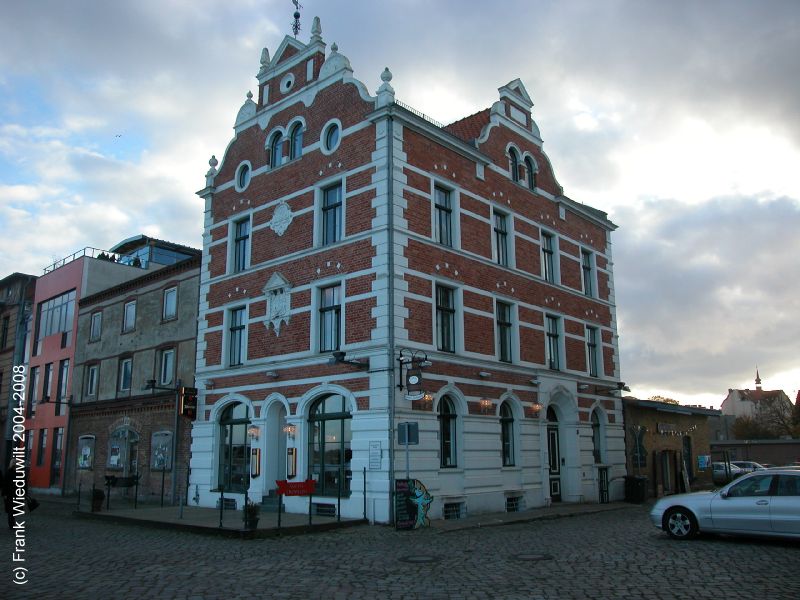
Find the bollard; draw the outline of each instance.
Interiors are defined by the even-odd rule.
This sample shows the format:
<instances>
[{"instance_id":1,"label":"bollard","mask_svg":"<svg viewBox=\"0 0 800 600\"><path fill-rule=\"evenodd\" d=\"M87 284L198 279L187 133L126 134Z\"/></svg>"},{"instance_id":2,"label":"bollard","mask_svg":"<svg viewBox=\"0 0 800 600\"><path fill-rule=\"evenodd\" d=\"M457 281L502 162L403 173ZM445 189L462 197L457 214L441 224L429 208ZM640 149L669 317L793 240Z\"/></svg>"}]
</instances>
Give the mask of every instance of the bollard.
<instances>
[{"instance_id":1,"label":"bollard","mask_svg":"<svg viewBox=\"0 0 800 600\"><path fill-rule=\"evenodd\" d=\"M224 499L224 490L223 486L220 486L220 514L219 527L222 528L223 526L223 521Z\"/></svg>"}]
</instances>

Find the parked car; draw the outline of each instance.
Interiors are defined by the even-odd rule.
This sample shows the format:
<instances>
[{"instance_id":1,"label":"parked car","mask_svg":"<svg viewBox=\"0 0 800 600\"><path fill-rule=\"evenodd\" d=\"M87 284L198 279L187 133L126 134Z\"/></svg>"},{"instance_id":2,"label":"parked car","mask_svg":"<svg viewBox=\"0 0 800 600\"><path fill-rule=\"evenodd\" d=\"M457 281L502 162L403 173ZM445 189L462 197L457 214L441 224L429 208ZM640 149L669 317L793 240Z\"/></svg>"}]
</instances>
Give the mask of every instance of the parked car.
<instances>
[{"instance_id":1,"label":"parked car","mask_svg":"<svg viewBox=\"0 0 800 600\"><path fill-rule=\"evenodd\" d=\"M751 461L732 461L731 464L736 466L740 468L744 473L752 472L758 470L762 470L766 468L765 466L759 463Z\"/></svg>"},{"instance_id":2,"label":"parked car","mask_svg":"<svg viewBox=\"0 0 800 600\"><path fill-rule=\"evenodd\" d=\"M754 471L739 478L718 490L668 496L657 501L650 513L651 522L656 527L665 531L674 539L689 539L702 532L800 538L800 470L786 469Z\"/></svg>"},{"instance_id":3,"label":"parked car","mask_svg":"<svg viewBox=\"0 0 800 600\"><path fill-rule=\"evenodd\" d=\"M712 482L718 485L723 485L744 474L744 471L739 467L732 463L718 462L714 462L712 465Z\"/></svg>"}]
</instances>

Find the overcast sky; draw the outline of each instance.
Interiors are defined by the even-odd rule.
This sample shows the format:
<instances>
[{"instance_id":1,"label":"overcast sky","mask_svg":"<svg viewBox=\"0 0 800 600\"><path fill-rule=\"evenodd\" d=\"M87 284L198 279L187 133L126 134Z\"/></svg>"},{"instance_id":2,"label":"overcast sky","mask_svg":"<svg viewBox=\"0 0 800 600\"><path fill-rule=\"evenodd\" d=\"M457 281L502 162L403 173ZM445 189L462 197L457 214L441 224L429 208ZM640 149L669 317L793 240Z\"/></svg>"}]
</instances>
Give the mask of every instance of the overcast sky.
<instances>
[{"instance_id":1,"label":"overcast sky","mask_svg":"<svg viewBox=\"0 0 800 600\"><path fill-rule=\"evenodd\" d=\"M619 228L613 237L622 376L637 396L665 395L684 402L718 406L731 387L752 387L757 365L766 389L783 389L794 400L800 384L798 341L800 293L800 1L667 1L610 0L505 2L396 0L389 2L305 0L299 39L307 43L313 15L321 16L324 40L349 57L356 75L374 93L385 65L391 69L398 98L445 124L492 105L498 88L519 76L535 102L533 113L565 195L608 212ZM85 246L107 248L138 232L201 247L202 202L197 196L212 153L220 159L232 135L233 122L248 90L255 90L261 47L274 51L290 29L294 8L290 0L145 0L109 2L78 0L4 2L0 39L0 278L16 270L40 275L44 266Z\"/></svg>"}]
</instances>

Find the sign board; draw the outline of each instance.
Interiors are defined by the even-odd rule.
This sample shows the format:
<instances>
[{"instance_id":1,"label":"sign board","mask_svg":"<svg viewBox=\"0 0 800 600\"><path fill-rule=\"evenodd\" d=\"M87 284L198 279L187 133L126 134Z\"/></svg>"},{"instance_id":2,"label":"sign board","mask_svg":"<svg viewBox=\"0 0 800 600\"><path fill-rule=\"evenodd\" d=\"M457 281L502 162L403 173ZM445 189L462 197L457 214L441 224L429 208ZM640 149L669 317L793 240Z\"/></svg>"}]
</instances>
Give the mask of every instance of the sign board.
<instances>
[{"instance_id":1,"label":"sign board","mask_svg":"<svg viewBox=\"0 0 800 600\"><path fill-rule=\"evenodd\" d=\"M394 491L395 513L395 526L397 530L405 530L416 529L430 522L427 516L428 510L433 498L422 483L418 480L412 479L396 479Z\"/></svg>"},{"instance_id":2,"label":"sign board","mask_svg":"<svg viewBox=\"0 0 800 600\"><path fill-rule=\"evenodd\" d=\"M316 482L312 479L311 479L300 482L289 482L286 480L276 480L278 494L286 496L304 496L311 495L314 493L316 486Z\"/></svg>"},{"instance_id":3,"label":"sign board","mask_svg":"<svg viewBox=\"0 0 800 600\"><path fill-rule=\"evenodd\" d=\"M419 431L417 422L403 422L398 424L398 445L419 445Z\"/></svg>"},{"instance_id":4,"label":"sign board","mask_svg":"<svg viewBox=\"0 0 800 600\"><path fill-rule=\"evenodd\" d=\"M378 440L374 441L369 441L369 470L380 470L381 466L382 453L381 448L381 442Z\"/></svg>"},{"instance_id":5,"label":"sign board","mask_svg":"<svg viewBox=\"0 0 800 600\"><path fill-rule=\"evenodd\" d=\"M711 459L710 455L697 455L698 469L700 470L704 470L708 468Z\"/></svg>"}]
</instances>

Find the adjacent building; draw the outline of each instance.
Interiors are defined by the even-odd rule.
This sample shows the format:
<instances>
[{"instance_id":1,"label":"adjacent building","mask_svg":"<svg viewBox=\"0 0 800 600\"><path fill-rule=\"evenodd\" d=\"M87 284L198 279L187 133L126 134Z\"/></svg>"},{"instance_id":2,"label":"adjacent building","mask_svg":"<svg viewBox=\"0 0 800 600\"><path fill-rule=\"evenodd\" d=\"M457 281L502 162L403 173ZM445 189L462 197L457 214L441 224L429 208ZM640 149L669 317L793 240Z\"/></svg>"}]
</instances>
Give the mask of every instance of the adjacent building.
<instances>
[{"instance_id":1,"label":"adjacent building","mask_svg":"<svg viewBox=\"0 0 800 600\"><path fill-rule=\"evenodd\" d=\"M755 380L755 389L729 389L728 394L721 404L722 414L727 416L756 418L757 417L766 418L770 420L784 415L790 422L793 408L792 402L783 390L762 390L762 382L757 369Z\"/></svg>"},{"instance_id":2,"label":"adjacent building","mask_svg":"<svg viewBox=\"0 0 800 600\"><path fill-rule=\"evenodd\" d=\"M48 266L36 281L34 304L34 320L31 356L29 364L26 421L30 486L39 491L61 492L64 487L64 471L65 445L72 394L78 319L77 304L82 298L141 275L143 271L154 270L190 256L182 247L139 236L125 241L108 251L87 247Z\"/></svg>"},{"instance_id":3,"label":"adjacent building","mask_svg":"<svg viewBox=\"0 0 800 600\"><path fill-rule=\"evenodd\" d=\"M720 410L626 397L623 399L627 446L627 471L630 476L647 478L647 495L655 497L712 486L710 462L720 459L712 454L711 446L714 442L715 432L709 423L720 416Z\"/></svg>"},{"instance_id":4,"label":"adjacent building","mask_svg":"<svg viewBox=\"0 0 800 600\"><path fill-rule=\"evenodd\" d=\"M14 381L24 384L27 380L27 364L30 356L29 335L30 321L36 277L16 272L0 280L0 429L3 433L4 444L0 450L0 465L7 466L13 444L13 415L19 413L19 399L14 393ZM19 367L25 367L25 371L19 372Z\"/></svg>"},{"instance_id":5,"label":"adjacent building","mask_svg":"<svg viewBox=\"0 0 800 600\"><path fill-rule=\"evenodd\" d=\"M122 477L139 476L139 495L144 499L163 495L170 501L186 490L191 422L177 414L180 388L194 386L195 351L199 281L200 251L159 241L153 249L160 254L167 251L176 261L142 273L133 279L82 298L78 304L77 329L78 346L75 353L66 487L71 490L103 486L107 475ZM142 239L134 238L130 244L139 247Z\"/></svg>"},{"instance_id":6,"label":"adjacent building","mask_svg":"<svg viewBox=\"0 0 800 600\"><path fill-rule=\"evenodd\" d=\"M433 497L431 517L460 517L470 512L514 510L557 502L599 502L622 497L625 456L611 236L615 226L603 212L566 197L558 183L531 113L533 102L520 79L500 87L494 105L445 127L396 99L389 69L383 71L374 94L354 76L348 57L323 41L320 21L315 18L308 44L287 36L272 55L263 49L256 96L248 92L221 162L212 156L204 190L205 211L196 370L201 397L192 434L190 496L197 505L216 506L222 493L240 507L246 493L256 501L275 494L276 480L315 481L314 509L386 522L393 519L392 489L395 479L409 477L423 483ZM404 448L395 437L400 422L418 427L418 444ZM287 511L307 512L307 498L284 498Z\"/></svg>"}]
</instances>

